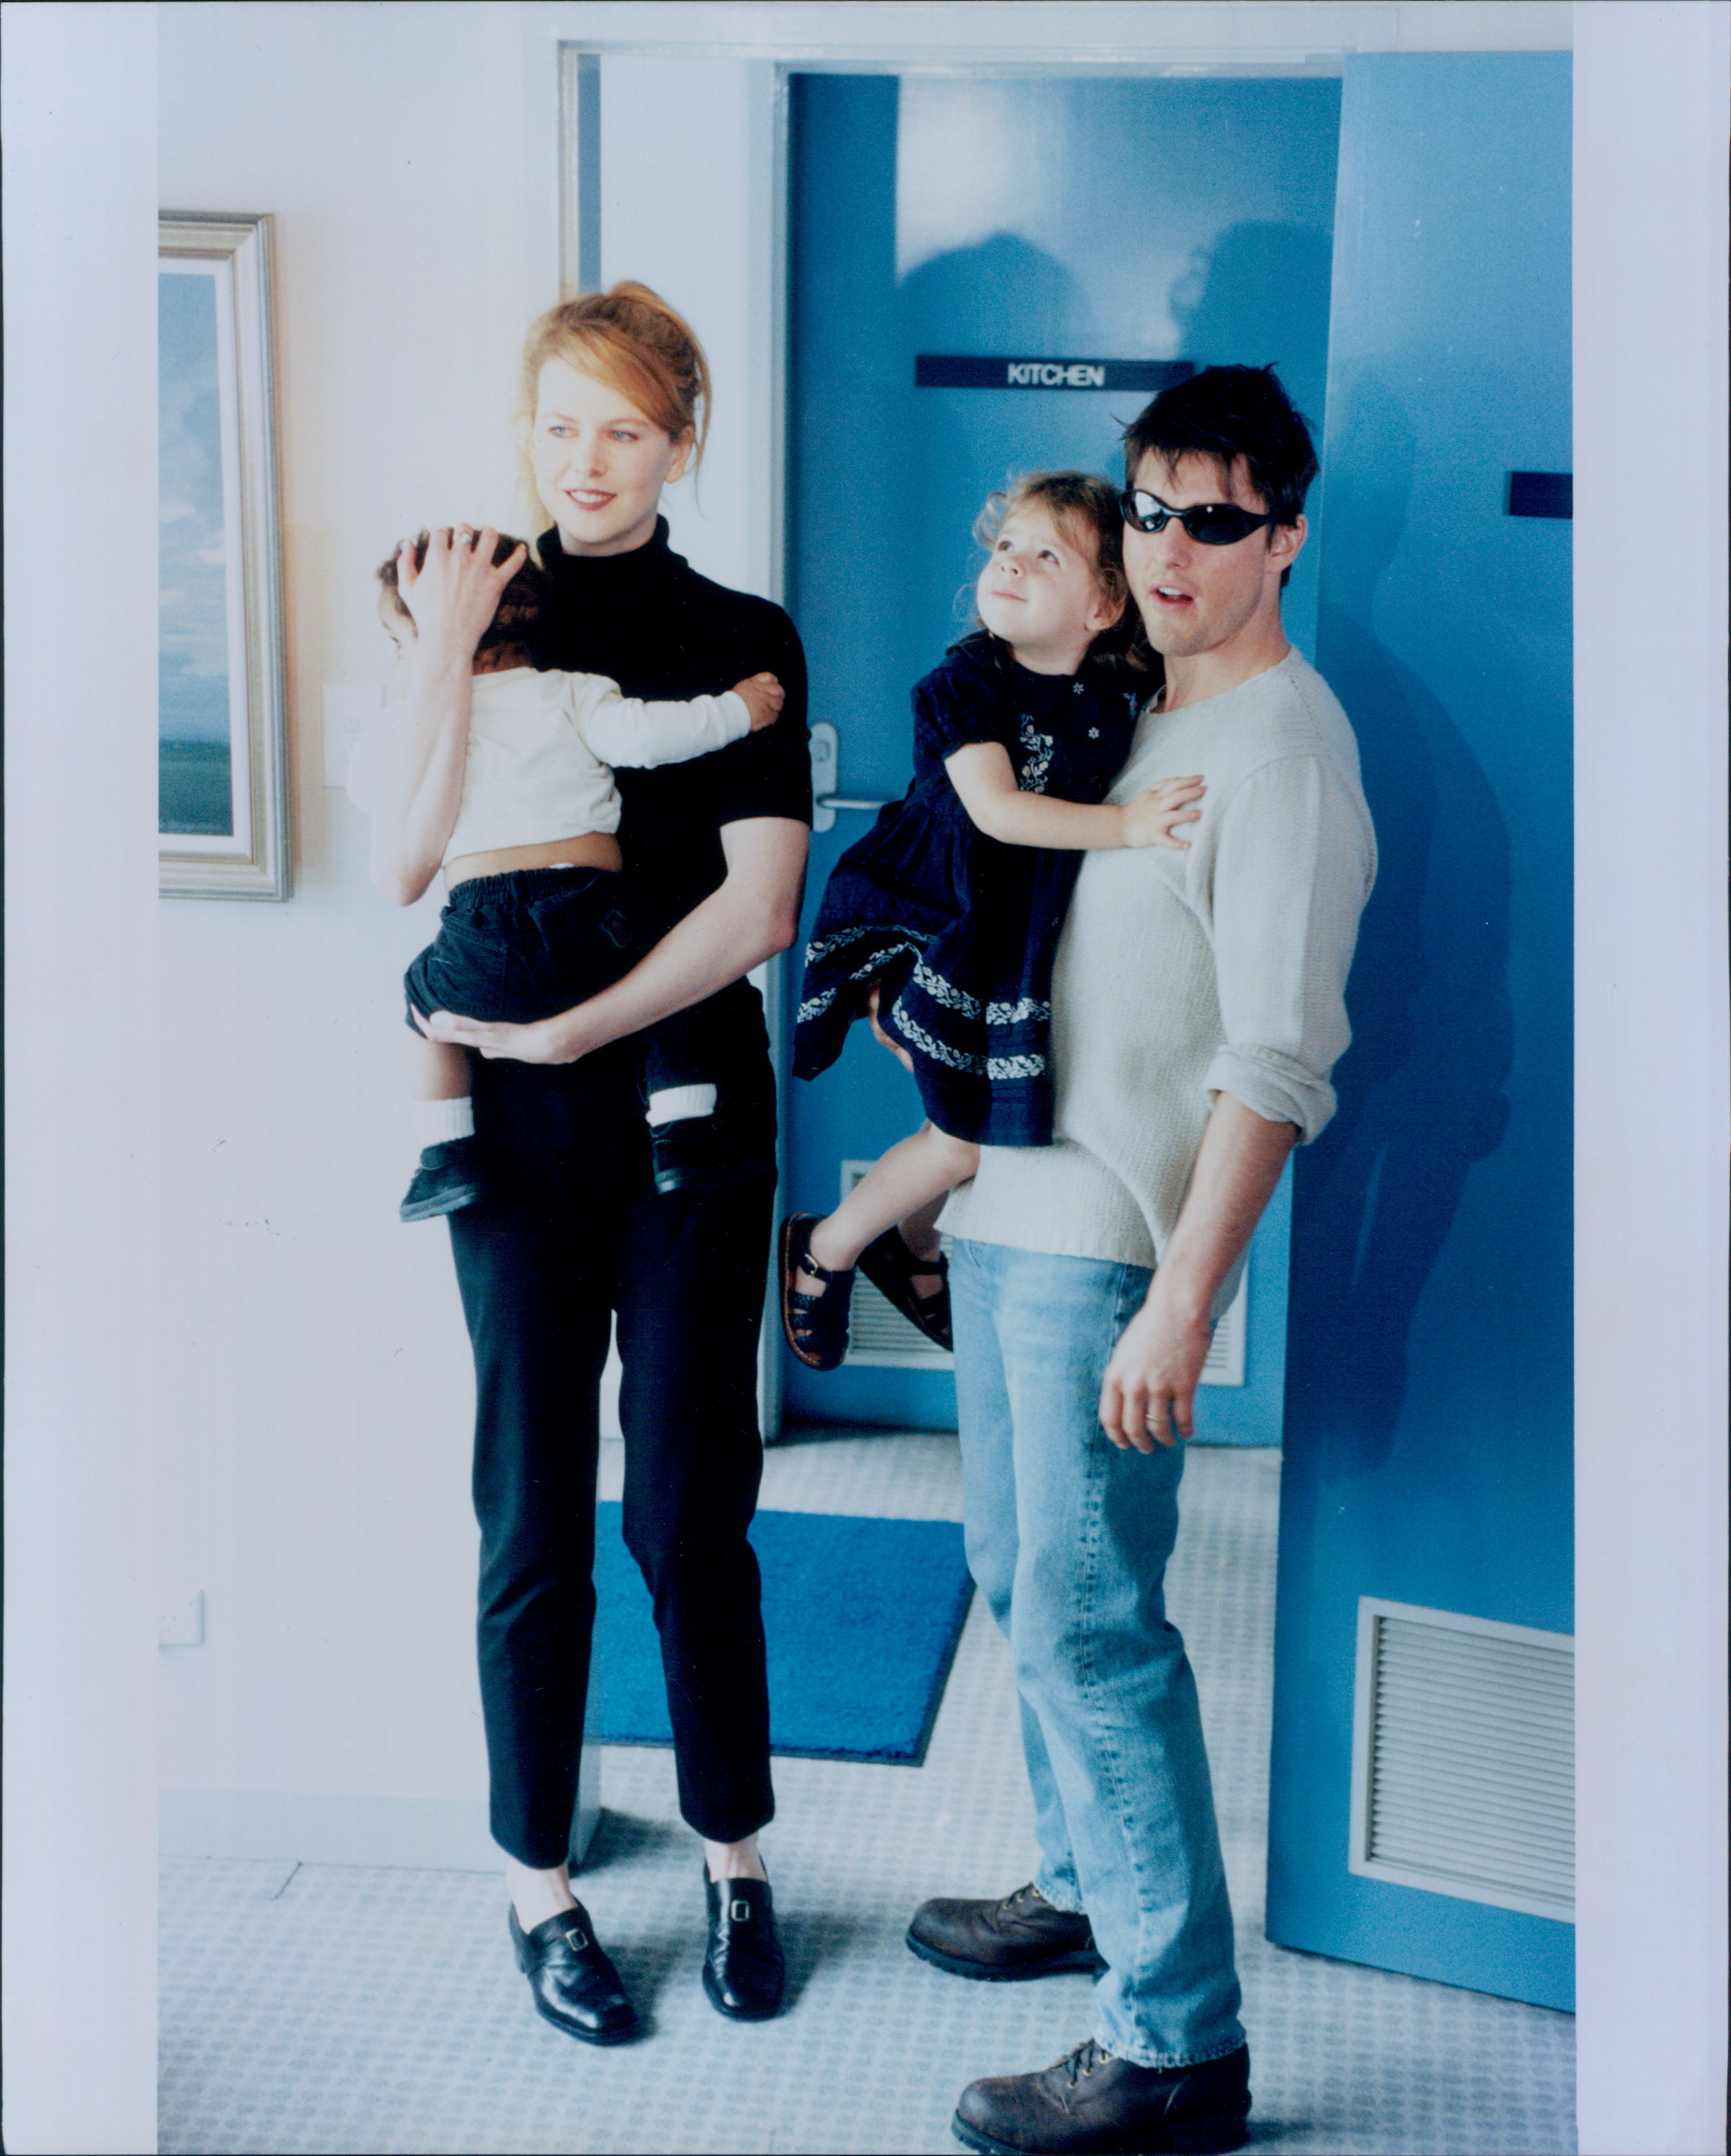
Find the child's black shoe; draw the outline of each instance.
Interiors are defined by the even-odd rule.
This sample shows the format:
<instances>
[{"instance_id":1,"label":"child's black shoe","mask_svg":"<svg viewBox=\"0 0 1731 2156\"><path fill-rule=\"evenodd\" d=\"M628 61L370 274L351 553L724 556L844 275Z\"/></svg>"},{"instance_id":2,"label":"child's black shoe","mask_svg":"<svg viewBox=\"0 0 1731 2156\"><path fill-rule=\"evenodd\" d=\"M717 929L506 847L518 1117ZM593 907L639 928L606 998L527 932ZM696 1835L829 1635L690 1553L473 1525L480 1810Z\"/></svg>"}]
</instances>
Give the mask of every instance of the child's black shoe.
<instances>
[{"instance_id":1,"label":"child's black shoe","mask_svg":"<svg viewBox=\"0 0 1731 2156\"><path fill-rule=\"evenodd\" d=\"M762 1160L747 1156L718 1129L716 1114L689 1116L650 1127L653 1177L658 1192L742 1183L760 1178L766 1173Z\"/></svg>"},{"instance_id":2,"label":"child's black shoe","mask_svg":"<svg viewBox=\"0 0 1731 2156\"><path fill-rule=\"evenodd\" d=\"M480 1170L476 1140L472 1135L427 1147L422 1152L419 1163L398 1211L401 1220L410 1222L455 1212L476 1202L485 1194Z\"/></svg>"}]
</instances>

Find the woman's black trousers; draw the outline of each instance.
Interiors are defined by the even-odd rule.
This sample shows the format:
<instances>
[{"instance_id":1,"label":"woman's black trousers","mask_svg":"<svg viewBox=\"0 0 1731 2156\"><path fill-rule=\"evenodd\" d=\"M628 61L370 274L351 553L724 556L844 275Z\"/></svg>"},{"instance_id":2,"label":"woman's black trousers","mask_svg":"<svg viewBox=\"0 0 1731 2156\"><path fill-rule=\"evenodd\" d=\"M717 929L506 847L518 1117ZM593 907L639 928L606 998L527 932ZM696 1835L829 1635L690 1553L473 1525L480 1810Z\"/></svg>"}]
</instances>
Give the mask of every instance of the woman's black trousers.
<instances>
[{"instance_id":1,"label":"woman's black trousers","mask_svg":"<svg viewBox=\"0 0 1731 2156\"><path fill-rule=\"evenodd\" d=\"M477 1064L476 1121L490 1173L490 1196L449 1218L456 1268L475 1357L478 1394L473 1496L481 1532L478 1636L494 1837L508 1853L538 1870L565 1861L576 1802L595 1602L593 1576L599 1382L614 1313L623 1371L619 1410L624 1440L624 1535L651 1593L666 1685L682 1816L704 1839L731 1843L757 1831L773 1815L759 1572L747 1536L762 1473L755 1370L774 1188L773 1087L761 1055L722 1096L751 1173L717 1188L655 1191L632 1058L609 1054L558 1069L501 1062Z\"/></svg>"}]
</instances>

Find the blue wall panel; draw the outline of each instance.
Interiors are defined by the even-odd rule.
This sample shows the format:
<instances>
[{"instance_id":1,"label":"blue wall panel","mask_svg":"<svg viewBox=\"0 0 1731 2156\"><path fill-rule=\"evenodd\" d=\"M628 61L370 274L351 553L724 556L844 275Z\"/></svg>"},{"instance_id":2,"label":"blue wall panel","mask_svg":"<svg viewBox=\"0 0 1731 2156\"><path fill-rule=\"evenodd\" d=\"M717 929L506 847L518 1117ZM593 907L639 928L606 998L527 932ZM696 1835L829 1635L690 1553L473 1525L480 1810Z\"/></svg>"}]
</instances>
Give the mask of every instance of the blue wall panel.
<instances>
[{"instance_id":1,"label":"blue wall panel","mask_svg":"<svg viewBox=\"0 0 1731 2156\"><path fill-rule=\"evenodd\" d=\"M1348 61L1343 85L1323 501L1318 662L1354 721L1383 859L1352 979L1353 1045L1338 1069L1338 1116L1296 1165L1279 1584L1268 1932L1277 1941L1557 2006L1572 2003L1572 1928L1347 1873L1355 1613L1365 1594L1564 1632L1572 1630L1570 524L1505 514L1508 472L1569 469L1569 66L1564 54L1370 56Z\"/></svg>"},{"instance_id":2,"label":"blue wall panel","mask_svg":"<svg viewBox=\"0 0 1731 2156\"><path fill-rule=\"evenodd\" d=\"M908 691L966 625L978 557L969 530L985 495L1019 470L1068 464L1122 476L1119 434L1145 399L1137 393L914 389L917 352L1276 362L1298 403L1322 422L1339 85L1332 80L1197 81L809 76L792 83L789 601L811 661L812 716L837 724L843 794L887 798L903 791L912 768ZM917 1122L912 1086L868 1040L855 1040L831 1072L789 1090L788 1203L804 1210L834 1205L840 1158L871 1157ZM1283 1383L1287 1206L1272 1207L1252 1254L1247 1385L1206 1390L1199 1428L1213 1441L1277 1443ZM787 1404L793 1416L953 1427L953 1389L947 1375L849 1369L818 1378L788 1359ZM860 814L843 811L834 832L814 840L806 927L833 860L866 828ZM1315 626L1316 567L1308 549L1289 592L1290 633L1308 653Z\"/></svg>"}]
</instances>

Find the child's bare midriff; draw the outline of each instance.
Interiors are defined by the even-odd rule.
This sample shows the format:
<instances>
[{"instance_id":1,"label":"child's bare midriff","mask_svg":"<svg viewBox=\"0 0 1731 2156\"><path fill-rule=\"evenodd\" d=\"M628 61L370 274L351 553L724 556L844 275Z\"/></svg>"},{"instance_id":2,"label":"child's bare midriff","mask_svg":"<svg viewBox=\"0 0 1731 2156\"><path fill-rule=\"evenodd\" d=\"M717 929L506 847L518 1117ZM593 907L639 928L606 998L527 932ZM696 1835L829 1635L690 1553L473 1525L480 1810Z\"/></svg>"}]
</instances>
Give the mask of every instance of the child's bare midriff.
<instances>
[{"instance_id":1,"label":"child's bare midriff","mask_svg":"<svg viewBox=\"0 0 1731 2156\"><path fill-rule=\"evenodd\" d=\"M447 890L475 878L552 867L570 866L619 871L624 863L619 841L609 834L587 833L561 839L485 851L457 857L445 865L444 872Z\"/></svg>"}]
</instances>

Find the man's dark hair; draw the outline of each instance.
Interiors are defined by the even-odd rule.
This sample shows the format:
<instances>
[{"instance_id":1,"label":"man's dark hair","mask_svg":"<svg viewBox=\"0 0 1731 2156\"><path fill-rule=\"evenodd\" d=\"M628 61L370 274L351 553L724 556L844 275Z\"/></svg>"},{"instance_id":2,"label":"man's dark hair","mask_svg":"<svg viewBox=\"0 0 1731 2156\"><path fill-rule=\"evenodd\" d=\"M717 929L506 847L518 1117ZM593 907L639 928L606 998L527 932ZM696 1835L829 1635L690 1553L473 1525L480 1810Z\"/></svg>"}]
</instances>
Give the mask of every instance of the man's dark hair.
<instances>
[{"instance_id":1,"label":"man's dark hair","mask_svg":"<svg viewBox=\"0 0 1731 2156\"><path fill-rule=\"evenodd\" d=\"M476 654L496 649L526 653L551 593L551 579L535 561L532 549L501 593L492 620L480 635ZM412 618L398 589L398 557L394 553L378 567L378 582L392 596L396 611L406 619ZM501 565L524 542L501 534L493 552L493 565ZM415 570L424 567L430 535L424 530L410 543Z\"/></svg>"},{"instance_id":2,"label":"man's dark hair","mask_svg":"<svg viewBox=\"0 0 1731 2156\"><path fill-rule=\"evenodd\" d=\"M1127 482L1133 484L1142 458L1151 450L1169 467L1187 454L1214 459L1225 472L1241 457L1249 483L1278 524L1296 523L1318 467L1309 427L1290 400L1271 367L1233 365L1206 367L1158 395L1126 429L1123 438Z\"/></svg>"}]
</instances>

